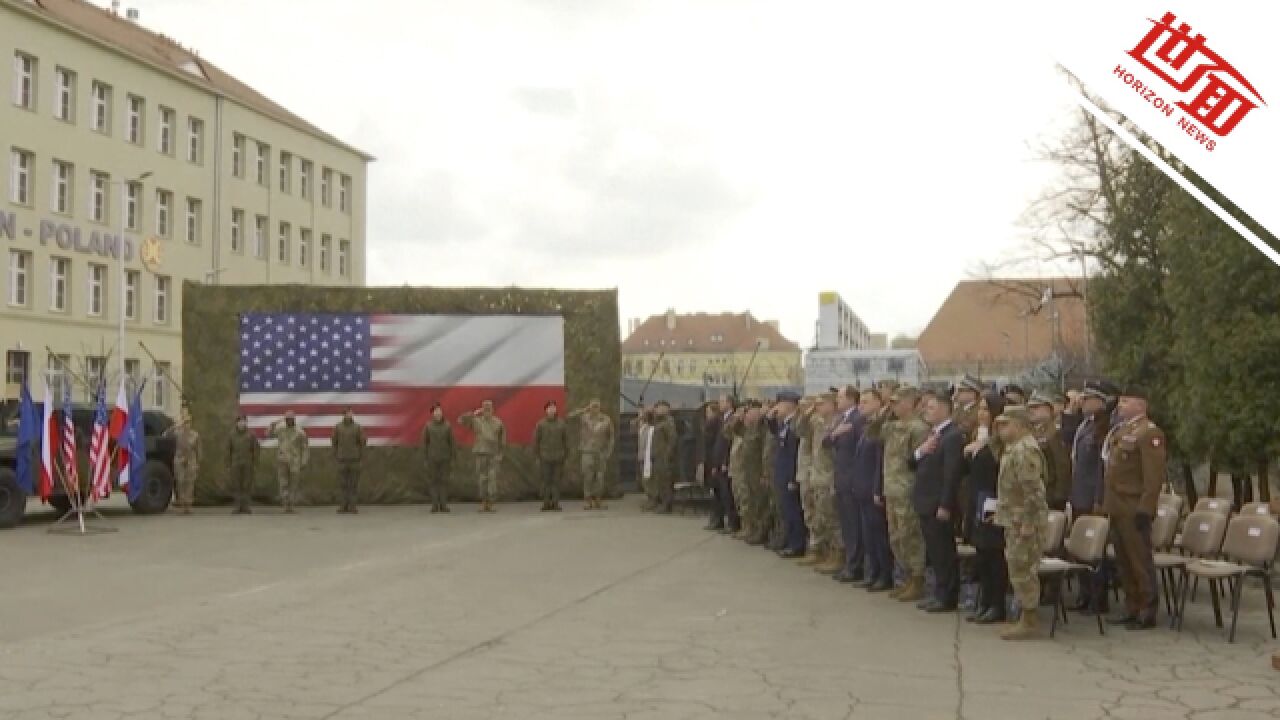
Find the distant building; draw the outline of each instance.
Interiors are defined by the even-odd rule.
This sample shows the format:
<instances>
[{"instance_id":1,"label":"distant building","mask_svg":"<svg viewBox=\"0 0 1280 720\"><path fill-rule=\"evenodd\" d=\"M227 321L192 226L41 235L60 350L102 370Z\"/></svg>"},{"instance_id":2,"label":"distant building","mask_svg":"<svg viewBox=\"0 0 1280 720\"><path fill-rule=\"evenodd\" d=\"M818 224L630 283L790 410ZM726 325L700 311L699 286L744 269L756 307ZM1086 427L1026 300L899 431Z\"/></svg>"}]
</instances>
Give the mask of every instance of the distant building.
<instances>
[{"instance_id":1,"label":"distant building","mask_svg":"<svg viewBox=\"0 0 1280 720\"><path fill-rule=\"evenodd\" d=\"M631 320L629 336L622 343L622 377L726 390L738 389L740 395L765 395L766 388L799 386L802 382L801 351L798 345L782 336L775 321L761 322L750 313L730 314L677 314L673 309L664 314L652 316L645 321Z\"/></svg>"},{"instance_id":2,"label":"distant building","mask_svg":"<svg viewBox=\"0 0 1280 720\"><path fill-rule=\"evenodd\" d=\"M814 350L807 353L805 361L805 394L814 394L826 391L829 387L841 387L848 385L867 387L883 380L893 380L900 383L918 386L927 376L924 362L917 350L864 349L860 350Z\"/></svg>"},{"instance_id":3,"label":"distant building","mask_svg":"<svg viewBox=\"0 0 1280 720\"><path fill-rule=\"evenodd\" d=\"M917 346L933 380L949 380L967 372L990 382L1002 383L1036 376L1047 366L1059 367L1063 376L1070 377L1085 373L1087 332L1083 281L1074 278L1026 279L997 278L959 282L918 338Z\"/></svg>"},{"instance_id":4,"label":"distant building","mask_svg":"<svg viewBox=\"0 0 1280 720\"><path fill-rule=\"evenodd\" d=\"M815 345L815 349L857 349L871 347L872 338L867 327L847 303L836 292L822 292L819 296L819 313Z\"/></svg>"}]
</instances>

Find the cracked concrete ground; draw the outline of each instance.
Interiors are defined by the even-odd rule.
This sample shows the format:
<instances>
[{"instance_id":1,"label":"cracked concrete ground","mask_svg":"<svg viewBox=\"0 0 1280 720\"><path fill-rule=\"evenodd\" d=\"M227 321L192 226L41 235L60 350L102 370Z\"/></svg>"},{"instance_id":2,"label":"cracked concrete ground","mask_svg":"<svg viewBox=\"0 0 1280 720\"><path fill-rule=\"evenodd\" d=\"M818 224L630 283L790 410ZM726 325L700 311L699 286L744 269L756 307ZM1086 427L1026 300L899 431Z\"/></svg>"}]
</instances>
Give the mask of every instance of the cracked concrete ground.
<instances>
[{"instance_id":1,"label":"cracked concrete ground","mask_svg":"<svg viewBox=\"0 0 1280 720\"><path fill-rule=\"evenodd\" d=\"M42 521L0 534L5 581L0 592L0 717L6 720L67 719L474 719L879 718L943 719L1280 718L1280 674L1270 668L1271 642L1259 593L1250 588L1236 645L1227 645L1202 596L1181 635L1165 630L1099 636L1093 623L1075 617L1056 639L1012 646L954 616L934 616L846 587L731 539L703 532L700 518L643 515L625 500L606 513L538 514L535 507L504 505L496 516L479 516L463 505L451 516L431 516L421 507L366 508L354 518L316 507L288 517L268 508L249 518L206 509L192 517L111 515L120 532L88 538L49 535Z\"/></svg>"}]
</instances>

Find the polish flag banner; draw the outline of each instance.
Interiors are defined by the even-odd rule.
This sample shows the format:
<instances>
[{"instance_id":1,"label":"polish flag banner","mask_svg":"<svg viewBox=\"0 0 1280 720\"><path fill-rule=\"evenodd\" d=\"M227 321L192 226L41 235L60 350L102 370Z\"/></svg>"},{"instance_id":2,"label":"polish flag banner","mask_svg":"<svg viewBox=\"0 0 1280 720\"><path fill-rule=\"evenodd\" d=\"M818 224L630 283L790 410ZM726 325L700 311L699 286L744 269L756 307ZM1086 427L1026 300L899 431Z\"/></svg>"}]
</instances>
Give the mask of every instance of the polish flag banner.
<instances>
[{"instance_id":1,"label":"polish flag banner","mask_svg":"<svg viewBox=\"0 0 1280 720\"><path fill-rule=\"evenodd\" d=\"M108 434L116 449L116 466L119 473L119 479L118 484L121 489L127 489L130 478L129 467L129 454L127 444L123 441L125 432L128 427L129 412L128 407L128 398L125 379L121 378L115 403L110 412L108 428Z\"/></svg>"},{"instance_id":2,"label":"polish flag banner","mask_svg":"<svg viewBox=\"0 0 1280 720\"><path fill-rule=\"evenodd\" d=\"M55 450L58 434L53 408L54 401L47 378L44 385L42 406L43 410L41 428L41 457L40 461L38 493L42 501L47 502L51 496L56 478L56 470L54 465L56 456Z\"/></svg>"},{"instance_id":3,"label":"polish flag banner","mask_svg":"<svg viewBox=\"0 0 1280 720\"><path fill-rule=\"evenodd\" d=\"M350 313L247 313L240 316L239 405L252 431L270 448L269 426L291 410L314 446L329 446L331 432L349 406L365 431L370 445L411 446L418 444L434 403L440 403L450 422L479 408L484 400L492 400L512 444L529 444L548 400L564 406L564 322L561 316L461 315L385 315ZM472 436L458 427L459 439L468 444Z\"/></svg>"}]
</instances>

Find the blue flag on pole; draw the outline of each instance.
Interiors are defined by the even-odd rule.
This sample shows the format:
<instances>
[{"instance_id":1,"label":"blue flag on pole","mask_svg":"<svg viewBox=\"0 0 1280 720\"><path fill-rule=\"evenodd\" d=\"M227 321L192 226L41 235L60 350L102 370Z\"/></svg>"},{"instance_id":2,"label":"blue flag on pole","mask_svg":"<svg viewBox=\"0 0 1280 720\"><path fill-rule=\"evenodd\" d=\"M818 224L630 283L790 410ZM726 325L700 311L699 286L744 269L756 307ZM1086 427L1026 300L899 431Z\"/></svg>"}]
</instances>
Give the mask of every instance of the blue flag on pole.
<instances>
[{"instance_id":1,"label":"blue flag on pole","mask_svg":"<svg viewBox=\"0 0 1280 720\"><path fill-rule=\"evenodd\" d=\"M126 496L130 502L134 502L140 497L145 485L142 470L146 460L145 433L143 417L142 396L145 380L139 386L130 403L127 422L128 426L124 439L129 461L129 481L126 491Z\"/></svg>"},{"instance_id":2,"label":"blue flag on pole","mask_svg":"<svg viewBox=\"0 0 1280 720\"><path fill-rule=\"evenodd\" d=\"M26 382L21 385L15 468L19 487L28 495L33 493L34 489L31 458L41 435L41 419L37 414Z\"/></svg>"}]
</instances>

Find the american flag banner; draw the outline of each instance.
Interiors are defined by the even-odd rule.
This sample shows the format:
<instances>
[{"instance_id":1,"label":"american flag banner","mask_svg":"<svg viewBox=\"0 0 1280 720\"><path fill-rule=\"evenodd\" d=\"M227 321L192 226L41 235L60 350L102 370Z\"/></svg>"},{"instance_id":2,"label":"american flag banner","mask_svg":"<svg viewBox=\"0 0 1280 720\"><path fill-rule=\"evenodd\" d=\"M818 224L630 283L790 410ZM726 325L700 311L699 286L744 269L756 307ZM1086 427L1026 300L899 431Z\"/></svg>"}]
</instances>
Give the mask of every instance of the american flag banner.
<instances>
[{"instance_id":1,"label":"american flag banner","mask_svg":"<svg viewBox=\"0 0 1280 720\"><path fill-rule=\"evenodd\" d=\"M64 468L64 483L69 492L79 493L78 463L76 454L77 444L71 402L71 395L68 391L64 396L62 424L63 430L62 456Z\"/></svg>"},{"instance_id":2,"label":"american flag banner","mask_svg":"<svg viewBox=\"0 0 1280 720\"><path fill-rule=\"evenodd\" d=\"M497 416L505 422L510 443L529 444L547 401L564 404L564 322L560 316L465 315L390 315L351 313L247 313L240 316L239 405L251 428L270 447L266 428L290 409L314 446L328 446L332 429L350 406L372 445L401 446L417 445L434 403L440 402L450 422L491 399ZM471 436L459 427L459 439L468 443Z\"/></svg>"},{"instance_id":3,"label":"american flag banner","mask_svg":"<svg viewBox=\"0 0 1280 720\"><path fill-rule=\"evenodd\" d=\"M98 392L89 452L89 465L91 477L90 485L93 499L104 499L110 495L111 477L110 446L108 440L108 421L105 400L105 387L100 385Z\"/></svg>"}]
</instances>

